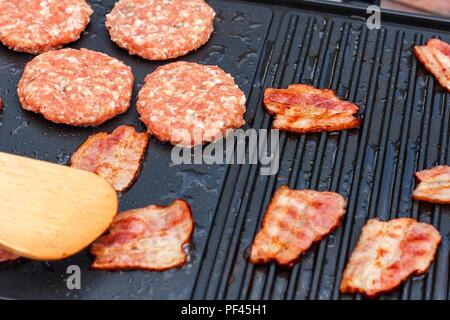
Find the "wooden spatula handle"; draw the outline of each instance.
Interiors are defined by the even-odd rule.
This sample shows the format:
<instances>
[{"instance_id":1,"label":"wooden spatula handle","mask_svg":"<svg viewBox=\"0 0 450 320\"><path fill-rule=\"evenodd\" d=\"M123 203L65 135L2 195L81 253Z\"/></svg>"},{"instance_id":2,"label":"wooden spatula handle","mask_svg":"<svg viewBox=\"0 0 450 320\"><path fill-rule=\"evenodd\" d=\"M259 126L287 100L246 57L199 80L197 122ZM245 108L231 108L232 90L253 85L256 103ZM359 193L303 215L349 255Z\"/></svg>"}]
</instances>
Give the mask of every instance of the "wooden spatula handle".
<instances>
[{"instance_id":1,"label":"wooden spatula handle","mask_svg":"<svg viewBox=\"0 0 450 320\"><path fill-rule=\"evenodd\" d=\"M42 260L52 260L63 259L80 251L96 239L108 228L117 212L118 204L117 194L106 181L92 173L50 163L12 155L0 152L0 247L28 258Z\"/></svg>"}]
</instances>

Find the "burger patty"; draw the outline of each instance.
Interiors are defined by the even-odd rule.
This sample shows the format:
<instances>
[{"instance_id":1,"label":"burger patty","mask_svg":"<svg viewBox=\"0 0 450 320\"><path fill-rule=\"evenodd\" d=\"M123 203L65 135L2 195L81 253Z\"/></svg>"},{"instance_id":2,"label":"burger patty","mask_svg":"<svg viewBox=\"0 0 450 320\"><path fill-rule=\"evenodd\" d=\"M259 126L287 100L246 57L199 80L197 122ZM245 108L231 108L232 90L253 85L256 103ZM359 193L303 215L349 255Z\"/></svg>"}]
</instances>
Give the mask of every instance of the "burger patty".
<instances>
[{"instance_id":1,"label":"burger patty","mask_svg":"<svg viewBox=\"0 0 450 320\"><path fill-rule=\"evenodd\" d=\"M88 24L93 11L85 0L0 0L0 41L13 50L35 54L59 48L63 45L77 40Z\"/></svg>"},{"instance_id":2,"label":"burger patty","mask_svg":"<svg viewBox=\"0 0 450 320\"><path fill-rule=\"evenodd\" d=\"M206 43L214 29L213 23L215 14L212 8L202 0L119 0L106 19L106 26L113 41L122 48L128 50L130 54L137 55L150 60L165 60L182 56L193 50L197 49Z\"/></svg>"},{"instance_id":3,"label":"burger patty","mask_svg":"<svg viewBox=\"0 0 450 320\"><path fill-rule=\"evenodd\" d=\"M138 96L137 108L142 120L146 125L149 132L162 141L166 141L186 147L190 147L219 139L225 135L231 129L238 128L245 124L243 117L245 112L245 95L235 83L233 78L218 67L185 62L175 62L161 67L146 77L145 83Z\"/></svg>"},{"instance_id":4,"label":"burger patty","mask_svg":"<svg viewBox=\"0 0 450 320\"><path fill-rule=\"evenodd\" d=\"M18 95L23 108L27 110L42 114L45 118L53 122L77 126L96 126L124 112L129 108L134 78L131 69L120 61L105 54L85 49L78 50L72 49L62 49L41 54L27 64L18 86Z\"/></svg>"}]
</instances>

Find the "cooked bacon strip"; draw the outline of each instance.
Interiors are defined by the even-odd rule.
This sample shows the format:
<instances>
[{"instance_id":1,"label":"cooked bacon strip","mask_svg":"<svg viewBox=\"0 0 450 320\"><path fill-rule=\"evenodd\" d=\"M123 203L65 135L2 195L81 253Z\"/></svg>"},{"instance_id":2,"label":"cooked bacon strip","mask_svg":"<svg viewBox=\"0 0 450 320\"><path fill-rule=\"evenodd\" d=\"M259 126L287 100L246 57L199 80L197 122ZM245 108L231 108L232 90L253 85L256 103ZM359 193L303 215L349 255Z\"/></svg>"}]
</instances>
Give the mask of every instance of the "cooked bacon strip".
<instances>
[{"instance_id":1,"label":"cooked bacon strip","mask_svg":"<svg viewBox=\"0 0 450 320\"><path fill-rule=\"evenodd\" d=\"M85 141L71 158L71 166L75 168L91 171L104 178L119 192L123 191L129 188L136 179L142 161L148 144L148 135L145 133L137 133L133 127L129 126L120 126L110 134L102 132L94 135L90 137Z\"/></svg>"},{"instance_id":2,"label":"cooked bacon strip","mask_svg":"<svg viewBox=\"0 0 450 320\"><path fill-rule=\"evenodd\" d=\"M183 248L190 240L193 231L194 223L189 205L184 200L175 200L170 206L164 207L152 205L144 208L127 211L119 214L115 219L108 234L95 242L91 247L91 252L96 258L91 268L105 270L125 270L136 269L161 271L183 265L187 260L187 255Z\"/></svg>"},{"instance_id":3,"label":"cooked bacon strip","mask_svg":"<svg viewBox=\"0 0 450 320\"><path fill-rule=\"evenodd\" d=\"M279 89L269 88L265 90L264 97L264 104L269 114L275 115L272 128L300 133L343 130L359 127L360 121L356 116L360 108L352 103L340 100L332 90L323 89L317 89L308 85L298 84L294 84L285 89Z\"/></svg>"},{"instance_id":4,"label":"cooked bacon strip","mask_svg":"<svg viewBox=\"0 0 450 320\"><path fill-rule=\"evenodd\" d=\"M416 178L419 183L413 193L413 199L416 200L426 201L428 202L440 204L450 204L450 166L439 166L434 168L426 170L416 173Z\"/></svg>"},{"instance_id":5,"label":"cooked bacon strip","mask_svg":"<svg viewBox=\"0 0 450 320\"><path fill-rule=\"evenodd\" d=\"M363 230L357 245L351 256L343 275L340 290L344 293L360 293L370 297L374 297L379 294L393 290L411 275L420 275L427 271L432 262L441 239L439 232L431 225L417 222L416 220L407 218L400 218L385 222L374 219L369 220Z\"/></svg>"},{"instance_id":6,"label":"cooked bacon strip","mask_svg":"<svg viewBox=\"0 0 450 320\"><path fill-rule=\"evenodd\" d=\"M413 49L417 58L425 67L430 73L432 73L441 85L443 87L448 91L450 91L450 44L447 43L438 39L429 39L426 46L417 46Z\"/></svg>"},{"instance_id":7,"label":"cooked bacon strip","mask_svg":"<svg viewBox=\"0 0 450 320\"><path fill-rule=\"evenodd\" d=\"M3 263L13 261L18 259L20 257L16 255L5 250L0 249L0 263Z\"/></svg>"},{"instance_id":8,"label":"cooked bacon strip","mask_svg":"<svg viewBox=\"0 0 450 320\"><path fill-rule=\"evenodd\" d=\"M283 185L275 194L264 217L262 224L262 228L256 237L251 250L250 261L256 264L274 261L283 266L292 266L299 257L315 242L320 240L335 229L340 222L341 217L345 214L346 201L341 195L331 192L320 192L309 190L292 190Z\"/></svg>"}]
</instances>

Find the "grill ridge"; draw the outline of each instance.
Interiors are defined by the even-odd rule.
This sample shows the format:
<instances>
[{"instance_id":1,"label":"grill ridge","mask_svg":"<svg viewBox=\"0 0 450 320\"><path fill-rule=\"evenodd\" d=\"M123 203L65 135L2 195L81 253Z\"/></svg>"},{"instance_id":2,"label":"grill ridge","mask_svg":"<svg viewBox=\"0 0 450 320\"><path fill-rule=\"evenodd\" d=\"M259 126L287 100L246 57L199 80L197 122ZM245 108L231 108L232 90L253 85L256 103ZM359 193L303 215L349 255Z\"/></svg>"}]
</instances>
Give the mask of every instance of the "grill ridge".
<instances>
[{"instance_id":1,"label":"grill ridge","mask_svg":"<svg viewBox=\"0 0 450 320\"><path fill-rule=\"evenodd\" d=\"M355 168L361 168L366 155L368 135L371 130L374 107L374 93L376 89L376 83L378 79L378 72L375 73L374 70L379 70L383 53L382 49L384 46L386 35L385 36L386 31L383 29L377 33L377 44L375 50L374 50L376 58L369 76L369 94L366 101L364 111L365 116L357 142L358 148L356 164ZM337 299L339 296L339 288L338 288L343 270L348 258L349 250L349 246L354 246L349 243L351 233L353 230L353 223L355 208L358 202L355 199L355 197L348 197L347 213L344 217L342 228L343 235L340 241L338 255L339 259L333 293L333 299ZM353 176L350 189L352 190L356 189L361 190L361 181L360 177L362 173L362 169ZM377 74L377 75L374 81L373 74Z\"/></svg>"},{"instance_id":2,"label":"grill ridge","mask_svg":"<svg viewBox=\"0 0 450 320\"><path fill-rule=\"evenodd\" d=\"M400 146L398 154L397 168L401 168L395 172L397 172L394 182L393 190L397 190L401 187L405 189L405 180L411 181L414 179L410 176L414 173L411 172L409 176L405 173L405 162L407 155L407 151L406 149L409 138L409 134L400 134ZM414 101L413 98L416 86L416 82L414 81L408 83L408 95L403 106L403 110L406 115L402 118L402 122L400 128L402 128L406 125L404 132L410 133L413 109L412 105ZM410 213L402 212L400 207L401 201L401 194L396 195L392 197L391 209L391 213L395 214L390 218L394 218L404 216L410 216ZM412 65L410 70L409 79L415 79L416 74L417 62L412 53L411 54ZM414 36L414 43L419 43L424 36L416 33ZM408 294L409 288L409 283L404 283L403 294Z\"/></svg>"},{"instance_id":3,"label":"grill ridge","mask_svg":"<svg viewBox=\"0 0 450 320\"><path fill-rule=\"evenodd\" d=\"M280 168L276 175L270 177L266 182L264 189L266 191L262 200L261 209L263 209L256 213L258 217L258 223L255 228L253 233L252 242L260 227L262 221L263 213L267 208L270 201L272 195L275 190L275 182L279 177L282 171L282 162ZM287 83L282 81L287 78L282 76L286 73L287 61L291 55L290 54L293 47L289 45L283 56L283 60L280 60L278 64L283 66L280 70L282 71L277 74L277 80L273 82L271 86L279 87L283 85L287 85ZM280 157L283 158L284 154L286 138L286 134L281 131L279 144L280 152ZM270 267L264 266L256 267L252 265L249 268L252 275L254 276L255 269L262 268L266 270L269 268L269 273L265 279L265 283L271 278ZM262 291L259 296L250 296L250 298L255 299L261 299L261 294L263 298L266 286L262 284ZM288 28L288 33L291 37L295 35L296 28L292 29ZM248 290L252 290L255 286L252 282ZM312 28L316 23L316 19L312 19ZM269 122L268 125L271 123L271 119L268 115ZM291 16L290 19L294 18L294 16ZM297 68L298 70L298 63Z\"/></svg>"},{"instance_id":4,"label":"grill ridge","mask_svg":"<svg viewBox=\"0 0 450 320\"><path fill-rule=\"evenodd\" d=\"M433 299L437 299L441 300L447 298L448 283L444 281L440 281L436 277L436 273L441 275L444 279L448 277L448 269L449 257L447 253L449 251L448 248L447 242L443 241L441 245L442 249L438 254L436 260L435 269L438 271L434 273L433 281L434 281ZM442 112L445 115L442 117L441 144L442 147L439 162L442 164L450 163L450 151L449 153L450 137L449 133L450 125L450 109L446 105L446 101L448 97L448 93L443 93L441 108ZM437 216L439 217L439 230L441 230L443 237L446 237L450 232L449 228L442 224L441 214L444 214L442 210L442 206L437 206L438 210Z\"/></svg>"},{"instance_id":5,"label":"grill ridge","mask_svg":"<svg viewBox=\"0 0 450 320\"><path fill-rule=\"evenodd\" d=\"M237 222L239 227L234 229L234 231L238 230L238 234L233 233L232 239L232 243L236 245L232 246L235 248L241 236L242 232L243 222L247 215L247 207L249 203L250 196L244 196L245 206L242 206L238 212ZM251 189L250 193L244 192L244 194L252 194L254 184L256 180L256 176L257 172L259 166L254 166L252 174L252 183L246 185L246 190ZM224 295L223 291L225 290L225 283L224 279L227 279L229 276L229 272L230 266L227 272L222 274L227 276L222 276L222 281L217 293L221 292L220 297ZM230 259L234 259L239 252L236 252L236 249L231 249L231 245L226 252L226 261L227 263ZM290 20L290 26L291 24L294 31L298 25L298 18L292 19L292 16ZM289 39L291 35L292 37L292 32L288 32L287 42ZM256 101L261 108L261 100ZM291 40L291 47L293 44ZM262 91L261 96L264 95ZM230 252L235 253L231 255Z\"/></svg>"},{"instance_id":6,"label":"grill ridge","mask_svg":"<svg viewBox=\"0 0 450 320\"><path fill-rule=\"evenodd\" d=\"M306 58L306 54L309 50L311 42L311 31L316 21L314 18L309 18L307 22L307 26L303 41L304 43L306 39L306 44L302 46L301 52L297 61L297 69L303 70ZM256 234L261 223L262 217L261 212L265 205L267 207L267 198L273 191L273 186L275 177L270 177L265 184L264 189L264 197L259 210L257 212L256 217L257 215L256 223L251 233L251 242ZM244 270L245 275L242 280L241 287L247 286L250 290L249 284L250 280L250 277L253 273L255 267L251 264L246 264L245 271ZM244 299L248 297L249 292L248 291L245 293L239 297L244 298ZM272 185L271 192L268 191L269 185ZM273 81L269 86L273 85ZM277 81L280 83L281 79Z\"/></svg>"},{"instance_id":7,"label":"grill ridge","mask_svg":"<svg viewBox=\"0 0 450 320\"><path fill-rule=\"evenodd\" d=\"M208 276L203 279L205 289L201 290L199 290L199 293L204 292L201 297L203 298L206 297L208 288L210 275L213 270L214 264L210 269ZM236 166L232 166L234 167L230 170L237 169L239 174L240 170L242 166L238 166L236 169ZM284 42L288 47L292 44L287 40L287 37ZM266 116L268 115L263 114L263 116L262 121L265 122L268 117ZM229 214L229 210L225 211L224 216ZM237 179L233 179L231 183L233 185ZM228 181L228 176L227 179L224 185L228 184L230 184L226 182ZM230 192L230 194L235 195L235 192ZM259 99L261 96L261 92L258 96ZM204 265L204 261L202 259L202 265ZM225 229L225 226L222 230L223 233ZM207 241L208 246L210 245L209 241ZM258 126L254 125L255 129L256 128ZM238 177L240 175L238 174L237 174ZM220 246L220 243L217 245ZM219 204L218 209L220 206ZM292 22L291 20L290 23ZM242 183L241 186L242 188ZM198 279L197 282L198 284Z\"/></svg>"},{"instance_id":8,"label":"grill ridge","mask_svg":"<svg viewBox=\"0 0 450 320\"><path fill-rule=\"evenodd\" d=\"M324 19L325 27L324 35L322 39L317 57L315 61L313 69L312 74L314 74L313 79L313 85L317 86L323 75L322 71L324 67L327 60L327 50L333 29L334 21L330 22ZM273 287L277 279L275 273L278 269L275 264L271 264L269 267L268 275L265 282L263 292L262 299L269 299L272 293ZM287 134L283 133L282 135L282 143L285 149L286 146ZM281 182L278 180L276 184L276 188L280 187L280 186L286 182ZM271 196L270 194L268 201L270 201ZM265 214L261 211L261 215ZM281 169L279 173L282 173ZM293 269L291 272L295 272ZM316 156L318 155L316 152ZM281 158L285 158L284 156Z\"/></svg>"},{"instance_id":9,"label":"grill ridge","mask_svg":"<svg viewBox=\"0 0 450 320\"><path fill-rule=\"evenodd\" d=\"M205 266L205 260L209 258L206 254L209 248L210 241L217 239L212 236L212 232L215 226L215 221L219 212L223 210L223 206L220 205L224 200L224 195L227 195L228 201L228 209L232 205L233 195L232 188L231 188L238 179L242 166L228 166L227 164L224 180L214 214L211 217L207 237L205 241L205 247L202 252L202 254L195 278L195 279L190 296L191 299L205 298L206 293L209 281L209 276L204 280L201 276L202 270ZM252 83L256 83L256 78L261 69L260 65L262 62L262 54L257 63L258 64ZM272 15L267 29L266 38L272 24L273 15ZM253 85L248 96L250 100L253 95L255 88ZM251 120L246 118L246 122L254 122ZM263 44L267 46L267 41ZM232 183L227 183L230 179ZM212 267L208 274L212 271L213 267ZM226 190L227 188L232 190ZM247 118L248 113L246 115Z\"/></svg>"},{"instance_id":10,"label":"grill ridge","mask_svg":"<svg viewBox=\"0 0 450 320\"><path fill-rule=\"evenodd\" d=\"M395 106L394 96L398 83L398 77L400 66L400 59L403 48L403 41L405 36L403 31L396 31L394 43L396 44L392 58L392 75L389 79L389 83L387 95L388 98L384 104L385 112L389 117L384 118L383 125L378 139L381 143L375 167L375 182L372 188L372 192L376 200L372 202L369 211L369 218L379 217L383 220L388 220L395 217L396 213L392 211L391 207L393 194L393 188L392 173L386 170L386 164L392 167L394 177L398 160L395 150L390 150L393 155L389 160L389 142L394 143L388 140L391 135L392 125L394 119L393 114ZM391 191L386 194L391 199L381 199L381 188L387 188ZM391 179L388 186L382 182Z\"/></svg>"},{"instance_id":11,"label":"grill ridge","mask_svg":"<svg viewBox=\"0 0 450 320\"><path fill-rule=\"evenodd\" d=\"M345 42L347 43L349 35L350 25L345 23L343 29L343 35L339 44L339 53L335 59L334 67L329 82L336 78L340 78L342 74L343 62L344 54L342 48L346 48ZM318 175L319 177L318 171L321 166L322 168L323 160L322 156L326 143L327 134L323 133L320 136L320 144L318 150L316 154L316 159L315 163L317 163L317 159L319 159L319 165L315 166L312 176L318 178L311 181L310 184L311 188L317 188L319 180ZM297 286L297 280L301 271L301 267L300 261L298 268L296 265L293 269L289 278L287 294L291 297L294 293L294 291ZM297 188L296 184L298 183L298 176L293 173L290 178L290 184L293 188ZM336 70L339 70L336 77L335 78ZM336 89L336 87L332 86L331 89ZM328 83L327 87L330 87L330 83ZM297 158L299 155L297 151ZM295 176L294 181L292 178ZM304 139L307 139L306 135ZM314 282L312 286L314 287Z\"/></svg>"},{"instance_id":12,"label":"grill ridge","mask_svg":"<svg viewBox=\"0 0 450 320\"><path fill-rule=\"evenodd\" d=\"M328 244L328 237L319 244L319 262L314 270L312 289L309 298L314 299L318 298L323 271L324 256L326 255ZM331 185L328 186L331 191L336 191L337 187L341 178L341 166L344 155L344 150L346 150L348 141L348 132L345 131L340 134L341 137L337 152L337 157L334 163L336 166L333 171L334 173L332 177L337 177L331 179ZM350 101L354 101L357 92L356 88L359 88L359 83L362 65L361 60L360 58L353 66L352 71L351 89L348 97ZM358 47L355 55L357 58L362 56L366 46L367 28L365 31L358 34ZM340 75L333 83L332 88L337 90L339 86L339 81L342 75L342 70L344 63L342 63L342 67L340 70ZM345 49L341 51L344 56L347 48L345 45L348 41L348 38L343 47ZM350 25L350 29L352 29L352 25Z\"/></svg>"},{"instance_id":13,"label":"grill ridge","mask_svg":"<svg viewBox=\"0 0 450 320\"><path fill-rule=\"evenodd\" d=\"M286 59L290 56L290 52L292 48L290 45L290 47L284 48L282 58L278 64L283 66L280 73L277 73L276 77L272 83L268 86L280 86L282 79L281 74L285 74L287 64ZM277 179L282 169L281 167L277 175L273 176L268 179L261 179L263 180L267 180L264 187L265 191L262 201L261 205L264 206L261 208L266 208L268 204L268 200L273 192L274 180ZM258 210L256 213L258 223L255 227L253 231L251 241L252 241L259 227L262 218L261 213L264 210ZM285 134L281 132L280 138L280 142L279 146L281 151L280 154L284 154L283 152L285 145L284 143L285 139ZM255 267L253 265L249 265L249 268L246 270L250 270L250 274L254 274ZM312 26L317 22L313 19L307 22ZM269 116L267 116L269 122L267 126L270 124L271 120ZM272 186L270 190L268 192L268 186ZM290 34L296 30L294 28ZM250 291L252 287L249 286ZM267 268L265 265L263 268ZM296 67L298 68L299 63Z\"/></svg>"},{"instance_id":14,"label":"grill ridge","mask_svg":"<svg viewBox=\"0 0 450 320\"><path fill-rule=\"evenodd\" d=\"M428 163L427 154L427 148L430 135L430 130L432 119L433 107L428 108L424 107L423 112L425 116L422 125L419 148L418 152L418 162L416 172L424 169L432 163ZM432 204L415 202L413 205L413 216L420 221L429 223L434 218L430 216L422 214L423 211L429 211L432 206ZM426 102L425 106L431 106L434 99L434 94L435 82L433 77L427 74L428 89L424 98ZM414 291L420 291L420 298L424 299L426 297L427 293L419 289L423 285L412 280L408 280L408 297L412 299ZM426 282L428 276L433 273L434 264L424 277Z\"/></svg>"},{"instance_id":15,"label":"grill ridge","mask_svg":"<svg viewBox=\"0 0 450 320\"><path fill-rule=\"evenodd\" d=\"M442 117L442 114L445 113L442 102L437 104L435 100L439 100L443 101L445 98L445 94L437 92L436 91L437 82L435 82L435 89L433 92L433 99L435 102L431 111L431 121L435 124L439 123L440 132L439 136L434 135L439 147L439 153L433 152L433 143L428 143L426 150L427 154L432 154L431 159L427 160L428 166L433 166L443 162L440 161L445 157L446 149L443 145L448 129L443 126L447 120L448 123L448 118ZM432 299L434 289L436 284L435 277L436 271L438 264L436 263L431 266L430 271L425 278L425 294L424 298L428 300ZM442 214L441 210L442 206L438 205L432 205L432 213L431 220L433 225L439 230L441 230L441 226ZM431 124L430 122L430 128L428 140L429 142L431 139Z\"/></svg>"}]
</instances>

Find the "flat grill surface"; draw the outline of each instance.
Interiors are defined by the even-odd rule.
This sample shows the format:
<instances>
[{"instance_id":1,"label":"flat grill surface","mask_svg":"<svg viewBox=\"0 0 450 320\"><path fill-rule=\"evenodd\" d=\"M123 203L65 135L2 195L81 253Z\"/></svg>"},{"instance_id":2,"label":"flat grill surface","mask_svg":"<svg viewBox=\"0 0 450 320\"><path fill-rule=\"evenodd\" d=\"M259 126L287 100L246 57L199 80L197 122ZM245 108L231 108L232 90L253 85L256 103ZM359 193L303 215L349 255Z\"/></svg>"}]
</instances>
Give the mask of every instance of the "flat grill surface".
<instances>
[{"instance_id":1,"label":"flat grill surface","mask_svg":"<svg viewBox=\"0 0 450 320\"><path fill-rule=\"evenodd\" d=\"M427 275L410 279L399 289L381 298L386 299L450 299L449 274L450 207L412 202L410 196L414 187L413 172L439 164L450 164L450 98L412 55L413 43L421 44L434 35L450 42L449 23L400 18L390 14L383 17L381 30L366 29L363 11L322 4L280 4L276 6L255 2L210 0L217 14L214 34L210 42L198 51L180 59L217 65L233 75L247 97L246 128L269 128L272 120L264 111L261 104L263 89L267 87L283 87L298 82L336 90L339 96L359 104L363 121L361 129L341 132L303 135L281 133L280 137L281 159L279 172L273 176L260 176L259 165L172 165L171 146L152 139L142 171L136 184L120 198L120 210L155 204L167 204L177 198L187 199L192 206L196 226L189 252L190 260L183 268L164 272L95 272L88 269L92 259L86 251L65 261L47 263L34 261L23 261L0 267L0 296L4 298L67 299L123 298L166 299L357 299L361 296L339 295L338 288L342 271L365 223L370 218L412 217L435 226L442 232L443 240L435 262ZM161 64L130 56L110 41L104 25L104 17L115 1L89 1L95 11L92 21L82 38L70 47L84 47L105 52L122 60L132 67L136 77L132 107L128 112L97 128L85 129L52 124L40 116L21 110L16 90L24 65L33 57L0 47L0 93L6 105L0 120L0 150L59 163L67 163L72 152L93 132L112 130L122 124L131 124L142 130L135 107L136 95L146 75ZM248 251L273 193L280 185L338 192L348 199L348 212L339 228L323 241L314 245L291 270L279 268L274 265L254 266L247 262ZM79 265L82 273L82 290L69 290L65 283L67 266Z\"/></svg>"}]
</instances>

